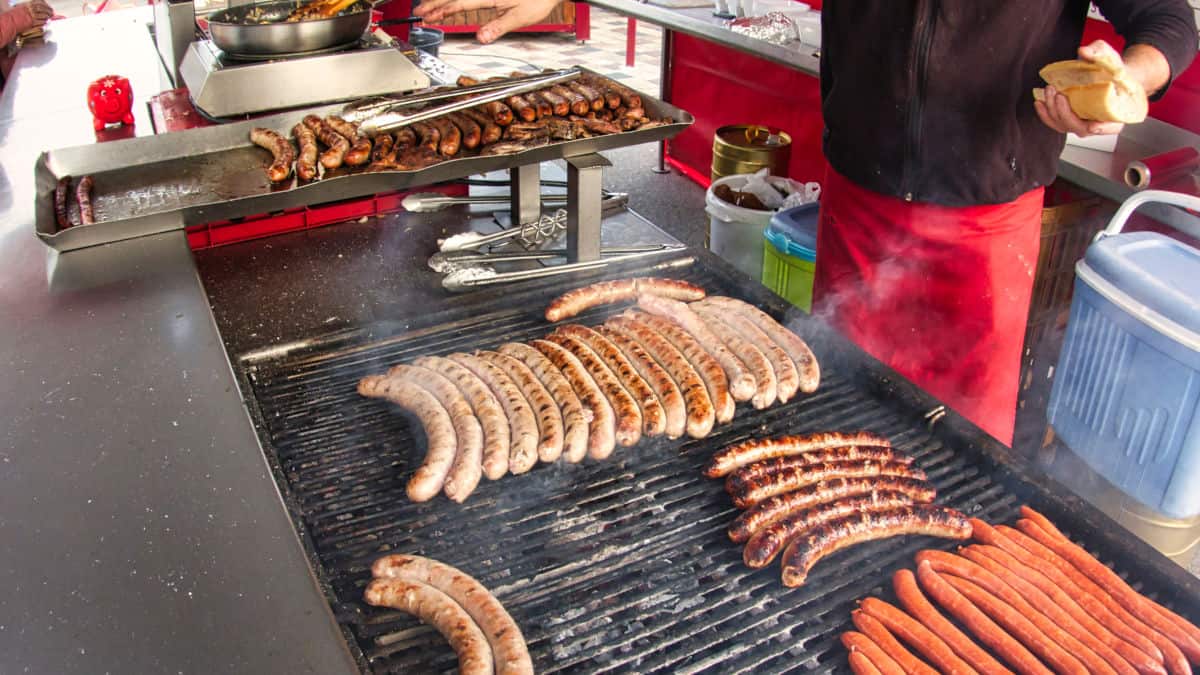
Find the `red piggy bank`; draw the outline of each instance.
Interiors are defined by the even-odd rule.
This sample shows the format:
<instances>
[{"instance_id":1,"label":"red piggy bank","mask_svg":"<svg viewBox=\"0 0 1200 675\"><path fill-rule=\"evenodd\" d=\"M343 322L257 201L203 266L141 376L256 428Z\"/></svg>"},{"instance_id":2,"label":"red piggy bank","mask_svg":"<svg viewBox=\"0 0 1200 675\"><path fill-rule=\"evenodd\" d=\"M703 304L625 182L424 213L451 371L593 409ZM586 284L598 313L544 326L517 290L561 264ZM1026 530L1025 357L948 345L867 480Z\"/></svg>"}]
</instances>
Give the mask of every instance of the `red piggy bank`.
<instances>
[{"instance_id":1,"label":"red piggy bank","mask_svg":"<svg viewBox=\"0 0 1200 675\"><path fill-rule=\"evenodd\" d=\"M132 113L132 89L127 78L110 74L93 82L88 86L88 105L94 119L94 129L99 132L109 124L117 123L131 125L135 122Z\"/></svg>"}]
</instances>

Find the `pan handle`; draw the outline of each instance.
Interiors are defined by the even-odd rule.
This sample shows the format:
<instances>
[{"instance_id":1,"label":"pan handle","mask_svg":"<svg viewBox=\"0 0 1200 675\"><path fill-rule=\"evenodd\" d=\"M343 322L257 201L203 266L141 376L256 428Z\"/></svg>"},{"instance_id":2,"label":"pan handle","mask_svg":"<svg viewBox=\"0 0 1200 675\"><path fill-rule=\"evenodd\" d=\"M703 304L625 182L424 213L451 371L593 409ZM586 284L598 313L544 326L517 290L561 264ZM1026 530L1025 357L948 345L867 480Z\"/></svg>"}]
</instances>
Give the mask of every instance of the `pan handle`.
<instances>
[{"instance_id":1,"label":"pan handle","mask_svg":"<svg viewBox=\"0 0 1200 675\"><path fill-rule=\"evenodd\" d=\"M376 22L375 26L380 27L402 24L415 24L421 22L421 17L411 16L410 17L389 19L383 20Z\"/></svg>"}]
</instances>

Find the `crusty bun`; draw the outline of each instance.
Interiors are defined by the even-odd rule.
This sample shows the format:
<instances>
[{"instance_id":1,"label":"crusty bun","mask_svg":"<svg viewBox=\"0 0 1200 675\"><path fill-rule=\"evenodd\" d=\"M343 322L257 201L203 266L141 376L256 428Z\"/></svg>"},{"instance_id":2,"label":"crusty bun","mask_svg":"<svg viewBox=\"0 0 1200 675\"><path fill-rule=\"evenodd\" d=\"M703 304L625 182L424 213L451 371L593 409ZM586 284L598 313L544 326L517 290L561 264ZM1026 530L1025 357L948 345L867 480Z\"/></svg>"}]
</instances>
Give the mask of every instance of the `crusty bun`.
<instances>
[{"instance_id":1,"label":"crusty bun","mask_svg":"<svg viewBox=\"0 0 1200 675\"><path fill-rule=\"evenodd\" d=\"M1148 99L1141 85L1127 76L1122 63L1101 57L1097 62L1077 60L1055 62L1044 67L1039 73L1046 82L1067 96L1074 113L1083 119L1105 122L1141 123L1148 113ZM1036 88L1033 92L1035 100L1044 100L1044 90Z\"/></svg>"}]
</instances>

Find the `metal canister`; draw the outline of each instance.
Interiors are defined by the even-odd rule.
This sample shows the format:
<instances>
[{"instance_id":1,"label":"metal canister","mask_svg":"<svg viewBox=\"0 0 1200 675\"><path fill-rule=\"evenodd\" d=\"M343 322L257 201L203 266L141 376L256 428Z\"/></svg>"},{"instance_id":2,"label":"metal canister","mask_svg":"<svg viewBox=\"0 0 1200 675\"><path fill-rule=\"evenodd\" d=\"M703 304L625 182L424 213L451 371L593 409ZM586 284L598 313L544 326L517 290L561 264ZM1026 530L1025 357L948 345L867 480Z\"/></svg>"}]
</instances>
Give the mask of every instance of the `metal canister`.
<instances>
[{"instance_id":1,"label":"metal canister","mask_svg":"<svg viewBox=\"0 0 1200 675\"><path fill-rule=\"evenodd\" d=\"M787 176L790 157L791 137L785 132L756 125L731 125L718 128L714 137L711 176L712 180L731 175L754 173L767 166L773 176Z\"/></svg>"}]
</instances>

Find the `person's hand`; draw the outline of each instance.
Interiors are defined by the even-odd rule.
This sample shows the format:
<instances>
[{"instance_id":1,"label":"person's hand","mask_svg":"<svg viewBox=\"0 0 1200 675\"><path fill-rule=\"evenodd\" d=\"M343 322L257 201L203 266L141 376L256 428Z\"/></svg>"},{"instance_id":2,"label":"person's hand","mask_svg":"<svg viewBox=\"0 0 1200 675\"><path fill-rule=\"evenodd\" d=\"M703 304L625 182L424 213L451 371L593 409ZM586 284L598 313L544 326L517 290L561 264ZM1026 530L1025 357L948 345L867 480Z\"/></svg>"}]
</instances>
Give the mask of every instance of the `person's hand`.
<instances>
[{"instance_id":1,"label":"person's hand","mask_svg":"<svg viewBox=\"0 0 1200 675\"><path fill-rule=\"evenodd\" d=\"M1068 97L1051 86L1045 86L1044 91L1045 101L1035 101L1034 105L1039 118L1048 126L1061 133L1071 132L1081 137L1114 134L1120 133L1124 125L1118 122L1101 122L1081 119L1072 111ZM1123 77L1124 68L1121 56L1106 41L1098 40L1080 47L1078 53L1080 59L1096 63L1114 74L1114 81L1119 86L1141 86Z\"/></svg>"},{"instance_id":2,"label":"person's hand","mask_svg":"<svg viewBox=\"0 0 1200 675\"><path fill-rule=\"evenodd\" d=\"M476 9L493 9L500 13L497 17L480 28L476 36L481 43L489 44L510 31L536 24L547 17L559 4L561 0L423 0L414 10L414 14L428 23L435 23L447 16Z\"/></svg>"},{"instance_id":3,"label":"person's hand","mask_svg":"<svg viewBox=\"0 0 1200 675\"><path fill-rule=\"evenodd\" d=\"M54 14L54 11L48 3L44 0L32 0L17 6L19 7L23 5L27 8L31 21L30 28L43 26Z\"/></svg>"}]
</instances>

